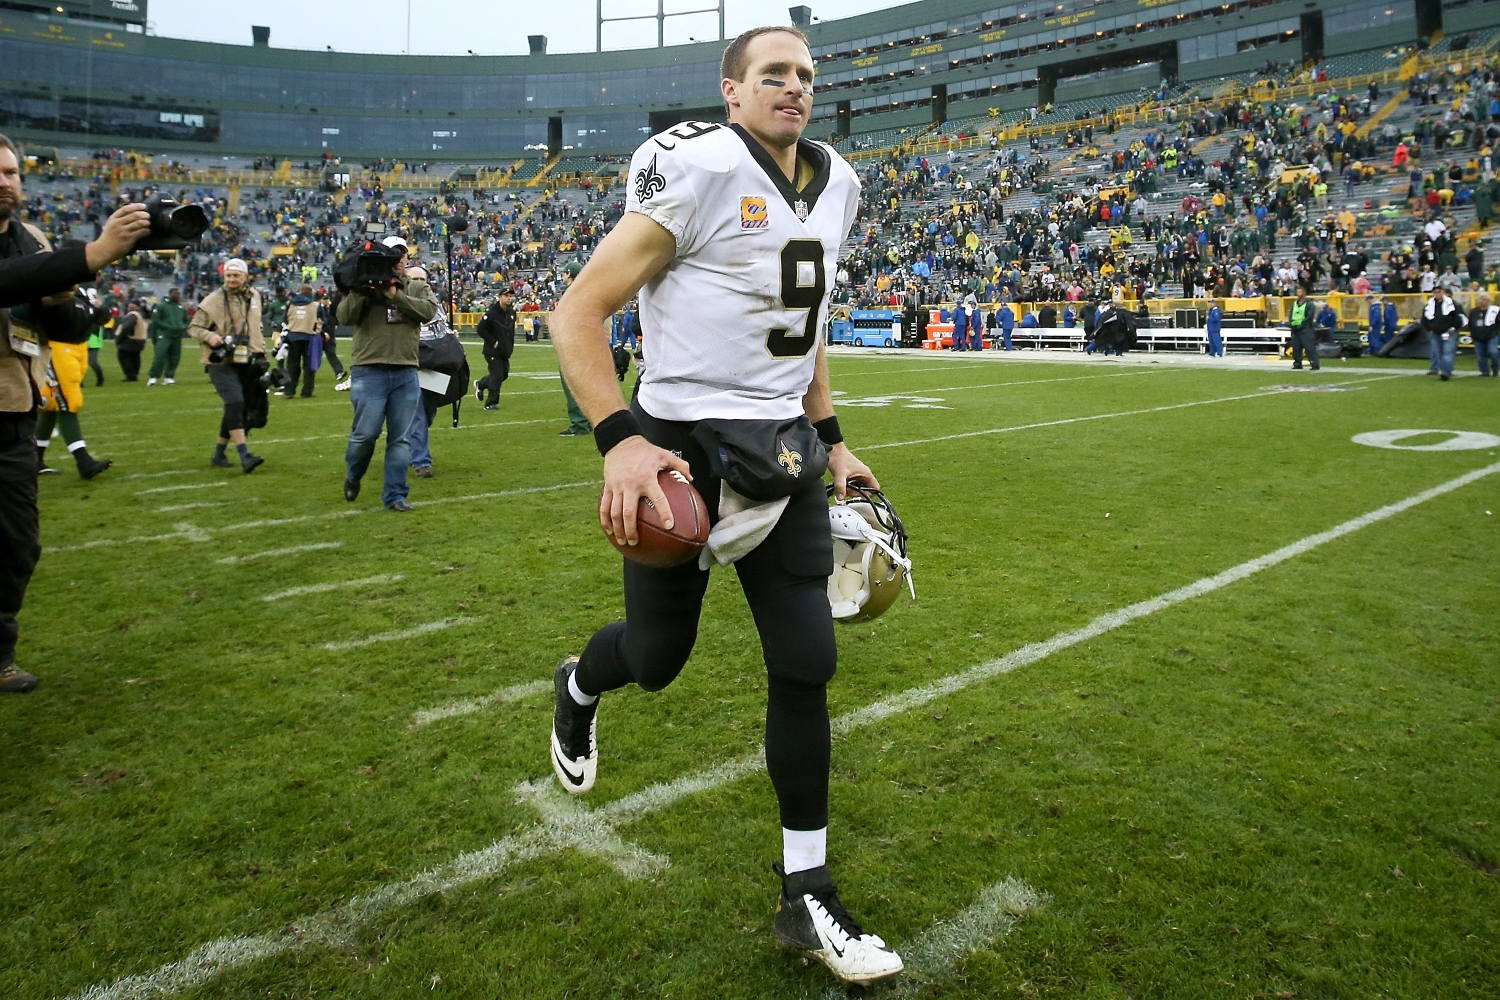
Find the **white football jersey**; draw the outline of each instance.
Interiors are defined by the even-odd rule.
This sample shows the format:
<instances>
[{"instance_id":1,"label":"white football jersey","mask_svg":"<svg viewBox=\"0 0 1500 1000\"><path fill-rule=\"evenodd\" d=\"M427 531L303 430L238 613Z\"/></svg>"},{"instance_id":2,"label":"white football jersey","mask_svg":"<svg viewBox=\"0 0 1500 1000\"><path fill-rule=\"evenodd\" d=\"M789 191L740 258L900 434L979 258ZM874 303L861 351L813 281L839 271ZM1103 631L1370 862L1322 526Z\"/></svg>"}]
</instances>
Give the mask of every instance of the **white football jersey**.
<instances>
[{"instance_id":1,"label":"white football jersey","mask_svg":"<svg viewBox=\"0 0 1500 1000\"><path fill-rule=\"evenodd\" d=\"M786 420L800 415L827 320L827 309L840 249L857 216L860 186L855 172L829 145L801 139L798 154L816 167L813 179L798 193L762 146L738 126L687 121L651 138L633 154L625 210L644 214L668 230L677 241L676 257L641 289L639 299L645 365L638 398L647 412L663 420L692 421L709 418Z\"/></svg>"}]
</instances>

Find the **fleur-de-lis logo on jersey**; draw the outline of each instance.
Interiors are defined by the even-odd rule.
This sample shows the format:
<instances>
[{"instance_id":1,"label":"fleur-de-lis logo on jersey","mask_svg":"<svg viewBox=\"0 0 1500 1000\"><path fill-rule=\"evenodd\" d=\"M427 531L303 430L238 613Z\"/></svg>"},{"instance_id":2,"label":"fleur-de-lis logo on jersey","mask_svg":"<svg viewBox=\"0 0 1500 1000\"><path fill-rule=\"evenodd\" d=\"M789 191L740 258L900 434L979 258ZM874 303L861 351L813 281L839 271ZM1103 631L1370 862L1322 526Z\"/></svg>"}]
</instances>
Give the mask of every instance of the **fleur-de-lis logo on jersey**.
<instances>
[{"instance_id":1,"label":"fleur-de-lis logo on jersey","mask_svg":"<svg viewBox=\"0 0 1500 1000\"><path fill-rule=\"evenodd\" d=\"M654 195L664 190L666 186L666 179L656 168L656 159L654 155L649 164L637 174L635 186L635 194L638 201L643 202L650 200Z\"/></svg>"},{"instance_id":2,"label":"fleur-de-lis logo on jersey","mask_svg":"<svg viewBox=\"0 0 1500 1000\"><path fill-rule=\"evenodd\" d=\"M798 452L790 449L783 441L779 441L780 449L776 460L792 477L800 474L802 467L802 455Z\"/></svg>"}]
</instances>

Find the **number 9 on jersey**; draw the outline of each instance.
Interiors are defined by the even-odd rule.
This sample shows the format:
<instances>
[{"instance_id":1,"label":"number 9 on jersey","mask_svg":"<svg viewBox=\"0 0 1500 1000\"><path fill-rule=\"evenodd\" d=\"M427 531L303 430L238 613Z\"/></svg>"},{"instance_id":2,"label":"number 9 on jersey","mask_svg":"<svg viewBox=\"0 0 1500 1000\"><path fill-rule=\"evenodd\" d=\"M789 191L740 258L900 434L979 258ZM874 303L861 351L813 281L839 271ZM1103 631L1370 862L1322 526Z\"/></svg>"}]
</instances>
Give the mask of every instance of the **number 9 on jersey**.
<instances>
[{"instance_id":1,"label":"number 9 on jersey","mask_svg":"<svg viewBox=\"0 0 1500 1000\"><path fill-rule=\"evenodd\" d=\"M783 327L769 330L766 343L768 353L777 358L804 358L816 344L819 314L826 289L823 242L813 238L795 238L787 241L780 254L781 274L781 300L784 309L807 309L807 315L803 330L794 332Z\"/></svg>"}]
</instances>

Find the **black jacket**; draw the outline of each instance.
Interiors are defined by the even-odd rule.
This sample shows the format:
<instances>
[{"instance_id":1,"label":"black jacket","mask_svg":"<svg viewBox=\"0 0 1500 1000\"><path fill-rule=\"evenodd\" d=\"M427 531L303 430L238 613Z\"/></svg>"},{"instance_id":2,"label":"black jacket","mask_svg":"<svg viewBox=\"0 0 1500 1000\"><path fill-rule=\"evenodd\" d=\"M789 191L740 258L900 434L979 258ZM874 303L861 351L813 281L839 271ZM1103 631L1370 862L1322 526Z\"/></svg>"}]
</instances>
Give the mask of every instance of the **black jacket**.
<instances>
[{"instance_id":1,"label":"black jacket","mask_svg":"<svg viewBox=\"0 0 1500 1000\"><path fill-rule=\"evenodd\" d=\"M1470 336L1477 341L1497 336L1500 332L1500 315L1497 315L1497 322L1492 325L1485 322L1488 313L1491 307L1477 307L1470 311L1468 321Z\"/></svg>"},{"instance_id":2,"label":"black jacket","mask_svg":"<svg viewBox=\"0 0 1500 1000\"><path fill-rule=\"evenodd\" d=\"M1437 298L1433 297L1423 308L1421 316L1421 324L1424 330L1432 334L1461 329L1466 323L1465 315L1461 306L1450 298L1445 297L1444 304L1449 309L1445 312L1439 311L1436 307Z\"/></svg>"},{"instance_id":3,"label":"black jacket","mask_svg":"<svg viewBox=\"0 0 1500 1000\"><path fill-rule=\"evenodd\" d=\"M509 307L501 307L497 301L487 311L476 327L476 331L483 341L483 350L486 357L498 356L509 359L513 353L517 315L513 305Z\"/></svg>"},{"instance_id":4,"label":"black jacket","mask_svg":"<svg viewBox=\"0 0 1500 1000\"><path fill-rule=\"evenodd\" d=\"M90 281L93 277L87 266L85 249L81 246L59 249L49 253L40 253L41 245L26 231L18 218L12 217L8 230L0 235L0 308L7 308L67 290L71 286Z\"/></svg>"}]
</instances>

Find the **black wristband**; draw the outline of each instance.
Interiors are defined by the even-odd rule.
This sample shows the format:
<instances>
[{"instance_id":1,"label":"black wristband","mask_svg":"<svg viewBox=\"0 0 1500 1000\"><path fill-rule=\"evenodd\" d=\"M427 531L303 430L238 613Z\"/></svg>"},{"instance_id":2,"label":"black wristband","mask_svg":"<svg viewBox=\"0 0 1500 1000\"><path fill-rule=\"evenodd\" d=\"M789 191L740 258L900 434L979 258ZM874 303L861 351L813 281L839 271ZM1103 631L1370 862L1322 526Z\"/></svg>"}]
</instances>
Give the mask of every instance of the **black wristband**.
<instances>
[{"instance_id":1,"label":"black wristband","mask_svg":"<svg viewBox=\"0 0 1500 1000\"><path fill-rule=\"evenodd\" d=\"M829 448L844 441L840 428L837 415L815 422L813 425L821 441Z\"/></svg>"},{"instance_id":2,"label":"black wristband","mask_svg":"<svg viewBox=\"0 0 1500 1000\"><path fill-rule=\"evenodd\" d=\"M610 450L624 440L630 437L643 434L639 421L629 409L620 409L604 419L592 430L595 442L601 456L607 455Z\"/></svg>"}]
</instances>

